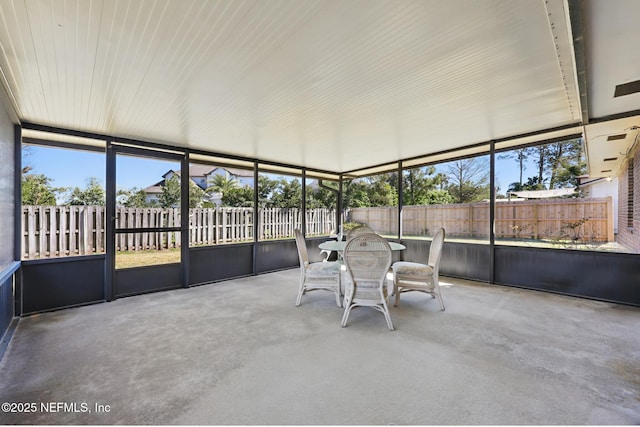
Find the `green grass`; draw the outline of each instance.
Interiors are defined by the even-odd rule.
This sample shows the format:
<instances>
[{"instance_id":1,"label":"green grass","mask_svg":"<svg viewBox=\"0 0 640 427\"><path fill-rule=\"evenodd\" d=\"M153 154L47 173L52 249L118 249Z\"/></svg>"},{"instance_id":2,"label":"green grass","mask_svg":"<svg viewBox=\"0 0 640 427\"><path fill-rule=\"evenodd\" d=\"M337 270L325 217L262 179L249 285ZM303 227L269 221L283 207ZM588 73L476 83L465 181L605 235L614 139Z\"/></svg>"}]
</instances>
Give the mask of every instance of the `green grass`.
<instances>
[{"instance_id":1,"label":"green grass","mask_svg":"<svg viewBox=\"0 0 640 427\"><path fill-rule=\"evenodd\" d=\"M161 250L162 251L155 250L119 252L116 253L116 268L119 269L174 263L179 263L181 260L180 248ZM604 243L598 243L578 244L568 241L535 240L525 239L496 239L496 245L529 247L582 250L614 252L630 252L622 246L614 242ZM447 237L446 241L451 242L489 245L489 240L484 238L469 238ZM405 236L403 240L425 240L430 241L432 237L420 236ZM398 236L384 235L383 237L393 240ZM290 240L291 238L284 239L273 239L276 240Z\"/></svg>"},{"instance_id":2,"label":"green grass","mask_svg":"<svg viewBox=\"0 0 640 427\"><path fill-rule=\"evenodd\" d=\"M116 252L116 269L120 269L163 264L176 263L181 262L181 253L179 248L174 249L158 250L133 251L121 252Z\"/></svg>"}]
</instances>

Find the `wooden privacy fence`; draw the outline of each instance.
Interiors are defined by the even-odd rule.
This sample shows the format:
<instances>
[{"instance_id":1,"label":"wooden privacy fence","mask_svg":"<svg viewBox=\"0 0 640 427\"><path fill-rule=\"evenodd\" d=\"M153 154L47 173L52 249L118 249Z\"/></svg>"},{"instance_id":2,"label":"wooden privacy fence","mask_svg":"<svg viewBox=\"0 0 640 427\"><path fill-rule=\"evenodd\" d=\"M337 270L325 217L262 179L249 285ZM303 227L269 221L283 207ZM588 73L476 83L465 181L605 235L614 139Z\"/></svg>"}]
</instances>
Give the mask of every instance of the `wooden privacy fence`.
<instances>
[{"instance_id":1,"label":"wooden privacy fence","mask_svg":"<svg viewBox=\"0 0 640 427\"><path fill-rule=\"evenodd\" d=\"M23 206L22 231L22 259L34 259L105 253L105 208L101 206ZM190 208L189 242L191 246L253 241L254 227L253 208L219 208ZM115 222L118 229L135 228L180 227L180 209L146 208L117 208ZM302 227L302 211L298 209L267 208L258 210L258 236L259 240L289 238L294 237L294 229ZM180 247L180 232L157 232L116 233L116 251L160 250ZM307 236L327 235L336 229L335 221L336 217L335 210L323 209L311 209L306 211Z\"/></svg>"},{"instance_id":2,"label":"wooden privacy fence","mask_svg":"<svg viewBox=\"0 0 640 427\"><path fill-rule=\"evenodd\" d=\"M178 208L116 208L115 226L117 229L140 228L169 227L180 227L180 213ZM115 239L116 251L162 250L180 247L180 233L173 231L161 232L125 233L117 233ZM94 235L91 229L79 229L78 233ZM104 242L104 229L101 229L101 238ZM96 251L98 246L88 248ZM80 206L77 208L88 208L88 206ZM103 213L105 208L99 207ZM104 246L100 252L104 252Z\"/></svg>"},{"instance_id":3,"label":"wooden privacy fence","mask_svg":"<svg viewBox=\"0 0 640 427\"><path fill-rule=\"evenodd\" d=\"M495 232L496 238L543 239L571 240L585 242L614 242L612 197L605 198L537 200L504 202L496 203ZM104 206L23 206L22 241L23 259L31 259L104 253L105 247ZM403 207L403 236L430 236L437 227L445 227L448 236L455 237L487 238L489 233L489 203L485 203L408 206ZM254 217L252 208L219 208L190 208L189 242L191 246L253 241ZM295 229L302 227L302 209L258 209L258 240L292 238ZM174 227L180 226L179 209L143 208L117 208L116 224L118 228ZM120 233L116 235L116 251L159 250L180 247L180 232L154 232L150 233ZM396 207L352 208L347 213L348 220L367 224L381 234L397 234L398 212ZM313 209L306 211L307 236L327 235L336 229L335 210Z\"/></svg>"},{"instance_id":4,"label":"wooden privacy fence","mask_svg":"<svg viewBox=\"0 0 640 427\"><path fill-rule=\"evenodd\" d=\"M22 252L22 259L29 259L80 255L104 252L104 207L96 206L23 206L22 213L22 240L21 244Z\"/></svg>"},{"instance_id":5,"label":"wooden privacy fence","mask_svg":"<svg viewBox=\"0 0 640 427\"><path fill-rule=\"evenodd\" d=\"M584 242L614 242L614 225L612 197L603 198L539 200L496 202L495 227L496 238L577 240ZM431 236L436 228L444 227L449 237L489 237L489 203L482 203L412 206L403 206L403 236ZM349 210L347 217L349 221L367 224L377 232L383 234L396 234L398 225L397 207L380 207L378 208L354 208Z\"/></svg>"}]
</instances>

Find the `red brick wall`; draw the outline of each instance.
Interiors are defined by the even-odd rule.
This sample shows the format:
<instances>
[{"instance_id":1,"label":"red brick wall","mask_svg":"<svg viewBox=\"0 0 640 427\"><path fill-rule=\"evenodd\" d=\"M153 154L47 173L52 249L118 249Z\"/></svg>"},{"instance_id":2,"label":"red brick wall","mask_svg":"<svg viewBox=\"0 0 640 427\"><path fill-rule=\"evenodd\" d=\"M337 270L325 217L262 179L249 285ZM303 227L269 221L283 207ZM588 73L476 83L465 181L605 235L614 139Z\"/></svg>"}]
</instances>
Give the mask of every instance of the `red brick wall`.
<instances>
[{"instance_id":1,"label":"red brick wall","mask_svg":"<svg viewBox=\"0 0 640 427\"><path fill-rule=\"evenodd\" d=\"M618 232L617 241L626 248L636 253L640 253L640 143L629 157L629 160L633 159L634 190L633 199L634 210L633 217L633 228L628 227L628 210L629 192L628 179L629 161L624 165L618 178L619 182L618 213Z\"/></svg>"}]
</instances>

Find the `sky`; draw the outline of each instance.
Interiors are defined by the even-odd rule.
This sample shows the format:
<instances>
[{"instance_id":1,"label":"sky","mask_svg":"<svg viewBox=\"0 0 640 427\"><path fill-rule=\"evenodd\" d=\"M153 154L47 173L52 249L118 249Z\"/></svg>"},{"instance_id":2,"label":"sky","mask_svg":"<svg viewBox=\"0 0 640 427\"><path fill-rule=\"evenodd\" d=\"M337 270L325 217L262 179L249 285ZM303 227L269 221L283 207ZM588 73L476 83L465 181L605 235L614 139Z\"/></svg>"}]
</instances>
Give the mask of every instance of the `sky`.
<instances>
[{"instance_id":1,"label":"sky","mask_svg":"<svg viewBox=\"0 0 640 427\"><path fill-rule=\"evenodd\" d=\"M32 166L30 173L43 174L53 179L52 183L53 187L77 187L84 188L91 177L96 177L104 186L105 180L105 155L101 153L36 146L29 146L23 153L23 166ZM172 169L179 170L180 166L179 162L118 155L116 166L116 183L117 189L145 188L162 180L162 175ZM501 159L496 157L496 185L500 187L500 193L504 194L509 184L519 180L519 172L517 162L512 159ZM524 173L525 179L536 170L530 161Z\"/></svg>"},{"instance_id":2,"label":"sky","mask_svg":"<svg viewBox=\"0 0 640 427\"><path fill-rule=\"evenodd\" d=\"M57 187L76 187L84 188L90 177L97 177L104 187L106 170L106 156L102 153L34 146L30 146L27 150L23 151L23 167L27 165L33 168L29 173L42 174L53 179L52 186ZM116 167L116 183L117 189L145 188L162 180L162 175L172 169L180 169L180 163L168 161L127 156L118 156Z\"/></svg>"}]
</instances>

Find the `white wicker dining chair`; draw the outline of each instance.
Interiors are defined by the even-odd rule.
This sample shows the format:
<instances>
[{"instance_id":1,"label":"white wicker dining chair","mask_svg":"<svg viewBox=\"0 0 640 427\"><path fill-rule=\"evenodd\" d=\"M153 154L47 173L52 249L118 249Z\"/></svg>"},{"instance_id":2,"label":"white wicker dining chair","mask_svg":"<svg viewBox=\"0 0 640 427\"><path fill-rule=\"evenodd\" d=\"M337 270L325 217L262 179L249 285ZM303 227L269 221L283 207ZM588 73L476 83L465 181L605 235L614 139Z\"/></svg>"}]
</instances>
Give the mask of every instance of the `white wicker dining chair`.
<instances>
[{"instance_id":1,"label":"white wicker dining chair","mask_svg":"<svg viewBox=\"0 0 640 427\"><path fill-rule=\"evenodd\" d=\"M296 306L300 306L302 297L306 292L314 290L327 290L335 293L336 301L338 307L342 307L341 300L341 263L329 261L310 263L308 258L308 254L304 237L300 230L296 228L295 235L300 264L300 280Z\"/></svg>"},{"instance_id":2,"label":"white wicker dining chair","mask_svg":"<svg viewBox=\"0 0 640 427\"><path fill-rule=\"evenodd\" d=\"M357 236L362 234L369 233L374 233L375 235L375 231L369 227L365 225L360 225L349 230L347 234L346 239L347 242Z\"/></svg>"},{"instance_id":3,"label":"white wicker dining chair","mask_svg":"<svg viewBox=\"0 0 640 427\"><path fill-rule=\"evenodd\" d=\"M429 294L434 298L438 299L442 311L445 311L439 284L439 267L445 235L445 230L441 227L435 234L431 243L427 264L403 261L394 263L392 267L393 271L394 281L395 302L394 306L398 306L401 293L413 291L423 292Z\"/></svg>"},{"instance_id":4,"label":"white wicker dining chair","mask_svg":"<svg viewBox=\"0 0 640 427\"><path fill-rule=\"evenodd\" d=\"M345 289L344 305L345 309L341 324L345 328L352 308L360 306L371 307L383 313L389 329L394 330L388 307L388 291L385 285L387 273L391 264L392 254L390 246L384 238L374 233L366 233L355 237L347 242L343 255L347 270L344 275Z\"/></svg>"}]
</instances>

